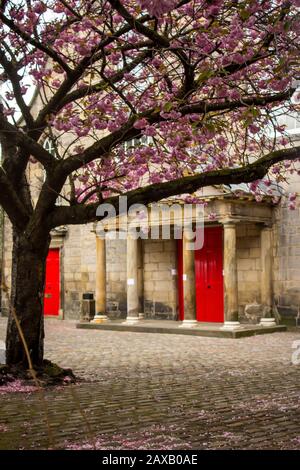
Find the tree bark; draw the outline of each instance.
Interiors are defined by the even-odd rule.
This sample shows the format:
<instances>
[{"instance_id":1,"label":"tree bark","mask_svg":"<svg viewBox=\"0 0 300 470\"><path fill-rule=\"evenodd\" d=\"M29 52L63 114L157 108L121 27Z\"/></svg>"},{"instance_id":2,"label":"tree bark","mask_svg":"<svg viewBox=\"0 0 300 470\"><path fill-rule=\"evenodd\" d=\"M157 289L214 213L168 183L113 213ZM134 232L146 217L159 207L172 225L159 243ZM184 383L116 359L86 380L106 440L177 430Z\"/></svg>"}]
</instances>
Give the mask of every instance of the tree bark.
<instances>
[{"instance_id":1,"label":"tree bark","mask_svg":"<svg viewBox=\"0 0 300 470\"><path fill-rule=\"evenodd\" d=\"M21 234L14 230L13 237L12 283L11 294L11 305L7 329L6 344L6 359L7 365L13 365L22 368L28 368L28 362L23 344L21 340L13 314L14 312L17 316L29 350L32 362L34 366L42 366L44 349L43 351L44 327L43 306L46 264L46 260L50 243L50 237L49 233L42 233L38 236L32 237L25 233Z\"/></svg>"}]
</instances>

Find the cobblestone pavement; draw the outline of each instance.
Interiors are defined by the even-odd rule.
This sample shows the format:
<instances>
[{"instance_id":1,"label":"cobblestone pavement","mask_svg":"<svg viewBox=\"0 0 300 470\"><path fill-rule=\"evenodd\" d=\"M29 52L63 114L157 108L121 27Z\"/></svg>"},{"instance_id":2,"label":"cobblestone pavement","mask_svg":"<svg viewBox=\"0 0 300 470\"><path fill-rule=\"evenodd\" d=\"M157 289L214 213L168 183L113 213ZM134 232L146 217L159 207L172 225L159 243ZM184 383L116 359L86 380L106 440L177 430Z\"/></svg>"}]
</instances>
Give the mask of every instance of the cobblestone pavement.
<instances>
[{"instance_id":1,"label":"cobblestone pavement","mask_svg":"<svg viewBox=\"0 0 300 470\"><path fill-rule=\"evenodd\" d=\"M300 339L300 333L278 333L241 339L227 339L144 333L117 332L94 330L76 330L74 322L46 320L46 357L64 366L73 368L74 372L85 379L80 385L55 388L46 392L49 420L53 437L52 448L65 448L86 441L90 444L96 435L98 448L151 449L300 449L300 365L292 365L293 342ZM43 403L39 392L29 394L13 393L0 395L0 449L47 448L49 444ZM5 320L0 318L0 341L5 335Z\"/></svg>"}]
</instances>

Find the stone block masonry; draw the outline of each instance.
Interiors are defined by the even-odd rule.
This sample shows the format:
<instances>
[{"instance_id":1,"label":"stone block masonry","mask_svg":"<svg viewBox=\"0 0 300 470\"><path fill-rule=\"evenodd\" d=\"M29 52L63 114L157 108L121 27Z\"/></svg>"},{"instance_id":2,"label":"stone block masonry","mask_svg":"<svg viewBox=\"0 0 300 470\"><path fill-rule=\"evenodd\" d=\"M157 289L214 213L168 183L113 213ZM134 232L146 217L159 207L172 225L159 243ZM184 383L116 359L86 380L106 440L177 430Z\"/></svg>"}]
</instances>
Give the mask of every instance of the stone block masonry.
<instances>
[{"instance_id":1,"label":"stone block masonry","mask_svg":"<svg viewBox=\"0 0 300 470\"><path fill-rule=\"evenodd\" d=\"M274 301L283 322L293 325L296 323L296 318L299 314L300 308L300 211L299 206L300 200L298 195L295 210L290 210L287 206L285 198L275 211L275 219L273 228L274 242L273 252L274 266L273 278L274 292ZM291 189L296 192L300 192L299 176Z\"/></svg>"},{"instance_id":2,"label":"stone block masonry","mask_svg":"<svg viewBox=\"0 0 300 470\"><path fill-rule=\"evenodd\" d=\"M73 321L60 322L48 320L46 324L45 353L47 358L65 367L70 367L83 381L71 391L68 387L47 390L46 397L49 408L49 420L54 439L54 449L63 449L74 444L80 447L81 443L89 439L81 413L72 396L76 395L91 427L93 436L99 437L102 449L116 449L129 450L138 448L155 450L163 446L167 449L252 449L300 449L299 391L300 367L291 363L292 344L300 338L298 333L278 333L239 340L191 336L76 329ZM6 432L0 432L0 449L46 449L49 445L45 424L45 415L39 393L8 393L1 397L0 427ZM0 318L0 339L4 341L6 321Z\"/></svg>"},{"instance_id":3,"label":"stone block masonry","mask_svg":"<svg viewBox=\"0 0 300 470\"><path fill-rule=\"evenodd\" d=\"M177 276L173 274L177 264L176 244L176 240L144 240L144 295L146 310L146 316L152 318L166 318L175 319L177 316L178 303L177 298Z\"/></svg>"}]
</instances>

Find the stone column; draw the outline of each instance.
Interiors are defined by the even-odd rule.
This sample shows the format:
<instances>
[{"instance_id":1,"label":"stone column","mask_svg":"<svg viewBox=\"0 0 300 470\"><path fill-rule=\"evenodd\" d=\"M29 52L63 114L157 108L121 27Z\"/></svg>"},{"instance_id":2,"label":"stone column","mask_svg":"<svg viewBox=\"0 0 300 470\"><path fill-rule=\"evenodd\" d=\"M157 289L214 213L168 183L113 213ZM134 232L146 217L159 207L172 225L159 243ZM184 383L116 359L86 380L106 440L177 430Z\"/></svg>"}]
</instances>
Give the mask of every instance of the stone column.
<instances>
[{"instance_id":1,"label":"stone column","mask_svg":"<svg viewBox=\"0 0 300 470\"><path fill-rule=\"evenodd\" d=\"M102 323L108 320L106 313L106 242L105 238L96 237L96 314L91 323Z\"/></svg>"},{"instance_id":2,"label":"stone column","mask_svg":"<svg viewBox=\"0 0 300 470\"><path fill-rule=\"evenodd\" d=\"M188 249L194 236L192 230L188 228L184 228L183 235L183 284L184 306L184 319L180 327L192 327L197 325L196 314L196 300L195 277L195 253L194 249Z\"/></svg>"},{"instance_id":3,"label":"stone column","mask_svg":"<svg viewBox=\"0 0 300 470\"><path fill-rule=\"evenodd\" d=\"M230 329L234 329L240 326L238 319L238 291L237 268L236 243L236 227L235 223L230 221L223 224L224 228L224 279L225 301L225 320L223 328Z\"/></svg>"},{"instance_id":4,"label":"stone column","mask_svg":"<svg viewBox=\"0 0 300 470\"><path fill-rule=\"evenodd\" d=\"M144 265L143 246L143 242L142 238L137 240L138 246L138 282L138 288L139 310L139 318L142 319L144 318Z\"/></svg>"},{"instance_id":5,"label":"stone column","mask_svg":"<svg viewBox=\"0 0 300 470\"><path fill-rule=\"evenodd\" d=\"M263 316L260 321L261 326L272 326L276 325L275 319L273 318L272 311L272 228L268 226L264 226L261 231L261 302L263 306Z\"/></svg>"},{"instance_id":6,"label":"stone column","mask_svg":"<svg viewBox=\"0 0 300 470\"><path fill-rule=\"evenodd\" d=\"M127 243L127 316L126 323L131 324L136 323L139 319L139 310L140 306L139 301L139 271L138 267L139 259L139 246L140 248L139 240L131 238L130 234L128 234Z\"/></svg>"}]
</instances>

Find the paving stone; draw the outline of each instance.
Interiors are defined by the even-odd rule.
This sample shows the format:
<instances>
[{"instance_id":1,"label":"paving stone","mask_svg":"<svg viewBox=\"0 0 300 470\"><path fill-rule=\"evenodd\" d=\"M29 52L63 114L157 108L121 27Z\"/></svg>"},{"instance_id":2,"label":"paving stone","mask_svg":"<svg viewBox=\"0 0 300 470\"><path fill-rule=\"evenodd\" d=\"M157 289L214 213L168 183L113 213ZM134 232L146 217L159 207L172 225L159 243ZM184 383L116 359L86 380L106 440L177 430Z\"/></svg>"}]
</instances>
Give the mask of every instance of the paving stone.
<instances>
[{"instance_id":1,"label":"paving stone","mask_svg":"<svg viewBox=\"0 0 300 470\"><path fill-rule=\"evenodd\" d=\"M71 367L84 381L73 387L61 387L45 391L48 408L48 417L55 443L49 443L46 427L45 412L38 394L0 394L0 449L65 448L69 445L87 440L91 443L90 431L101 440L102 448L191 449L300 449L299 389L300 377L300 366L292 365L291 360L293 341L300 339L298 332L277 333L240 339L215 338L175 335L94 330L77 330L73 321L62 322L46 319L46 357L65 367ZM6 320L0 318L0 340L4 340Z\"/></svg>"}]
</instances>

